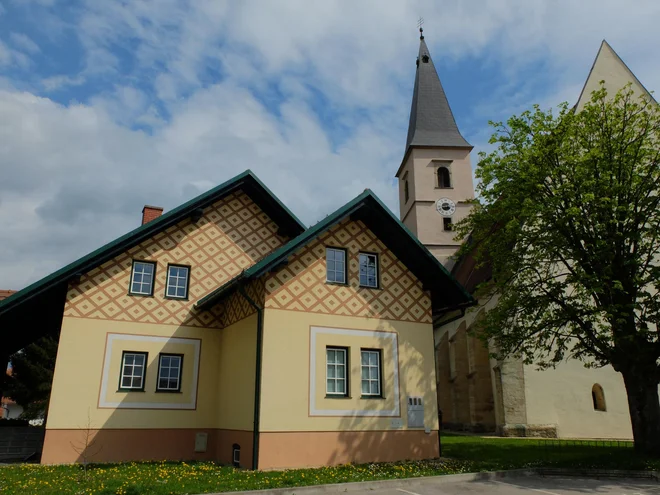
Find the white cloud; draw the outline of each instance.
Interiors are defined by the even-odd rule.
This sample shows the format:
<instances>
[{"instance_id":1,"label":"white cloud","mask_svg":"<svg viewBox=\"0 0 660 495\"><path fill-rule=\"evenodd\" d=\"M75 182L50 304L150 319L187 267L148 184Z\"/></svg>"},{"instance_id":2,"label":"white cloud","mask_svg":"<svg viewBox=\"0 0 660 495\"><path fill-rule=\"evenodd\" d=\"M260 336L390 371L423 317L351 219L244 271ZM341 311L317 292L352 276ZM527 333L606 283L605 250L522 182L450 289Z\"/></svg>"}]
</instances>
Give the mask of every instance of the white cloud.
<instances>
[{"instance_id":1,"label":"white cloud","mask_svg":"<svg viewBox=\"0 0 660 495\"><path fill-rule=\"evenodd\" d=\"M39 46L31 39L26 35L22 33L11 32L10 35L10 39L15 46L20 49L26 52L33 54L40 52Z\"/></svg>"},{"instance_id":2,"label":"white cloud","mask_svg":"<svg viewBox=\"0 0 660 495\"><path fill-rule=\"evenodd\" d=\"M28 87L23 79L0 78L0 223L3 227L2 288L19 288L138 225L143 204L159 204L168 209L250 167L305 223L314 223L369 186L397 213L393 176L402 157L417 50L416 19L422 13L432 56L441 70L457 62L483 64L506 77L470 98L470 111L463 129L478 149L487 149L487 119L501 119L536 102L548 105L577 98L601 39L606 37L650 90L660 87L660 68L656 62L660 33L655 26L660 7L656 0L639 0L633 10L613 0L539 2L526 0L484 0L469 3L458 0L443 2L354 1L218 2L211 0L139 0L128 2L86 1L73 20L47 17L48 33L76 33L81 43L83 71L69 74L54 65L58 75L41 78L42 95L80 86L90 91L92 81L100 83L97 92L80 103L63 104L17 89ZM30 53L25 42L12 35L12 48L0 42L0 67L26 67L31 61L14 46ZM221 78L207 76L210 70L223 74ZM123 51L135 56L127 65Z\"/></svg>"}]
</instances>

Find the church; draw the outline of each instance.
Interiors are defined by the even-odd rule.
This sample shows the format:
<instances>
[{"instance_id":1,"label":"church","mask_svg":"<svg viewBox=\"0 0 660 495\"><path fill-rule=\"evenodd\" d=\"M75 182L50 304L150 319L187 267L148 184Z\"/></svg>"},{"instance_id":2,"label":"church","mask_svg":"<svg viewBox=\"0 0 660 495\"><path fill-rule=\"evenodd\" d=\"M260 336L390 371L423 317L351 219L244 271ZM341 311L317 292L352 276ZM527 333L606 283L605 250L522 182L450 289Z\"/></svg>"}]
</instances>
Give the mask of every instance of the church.
<instances>
[{"instance_id":1,"label":"church","mask_svg":"<svg viewBox=\"0 0 660 495\"><path fill-rule=\"evenodd\" d=\"M473 334L473 325L496 301L480 301L476 306L459 310L434 320L438 408L443 428L465 431L494 433L504 436L563 438L599 438L632 439L632 432L625 388L622 376L609 366L599 369L586 369L580 361L566 360L553 369L541 371L514 358L499 360L492 359L493 349L488 349ZM479 267L469 255L457 260L452 257L460 247L460 241L453 238L452 225L467 216L475 195L472 177L471 153L472 147L460 133L426 43L422 34L420 44L405 155L396 174L399 184L400 218L404 223L474 297L479 300L477 286L490 278L488 267ZM651 95L607 42L603 41L576 105L578 109L586 103L602 81L611 95L630 83L635 94Z\"/></svg>"}]
</instances>

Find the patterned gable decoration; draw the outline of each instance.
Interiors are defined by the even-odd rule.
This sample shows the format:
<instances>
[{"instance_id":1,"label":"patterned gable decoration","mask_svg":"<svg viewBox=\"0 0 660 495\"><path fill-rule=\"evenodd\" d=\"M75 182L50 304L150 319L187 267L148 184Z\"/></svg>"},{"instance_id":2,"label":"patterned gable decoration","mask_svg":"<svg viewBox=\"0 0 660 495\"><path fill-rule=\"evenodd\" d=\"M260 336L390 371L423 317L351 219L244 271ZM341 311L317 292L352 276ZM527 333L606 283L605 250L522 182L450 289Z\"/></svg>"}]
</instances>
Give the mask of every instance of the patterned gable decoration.
<instances>
[{"instance_id":1,"label":"patterned gable decoration","mask_svg":"<svg viewBox=\"0 0 660 495\"><path fill-rule=\"evenodd\" d=\"M256 310L237 289L222 303L222 324L223 328L228 326L256 313ZM245 288L246 294L257 304L263 307L264 301L264 277L251 282Z\"/></svg>"},{"instance_id":2,"label":"patterned gable decoration","mask_svg":"<svg viewBox=\"0 0 660 495\"><path fill-rule=\"evenodd\" d=\"M265 300L265 307L270 308L340 315L345 315L427 323L431 323L431 298L422 288L422 284L368 228L360 221L352 221L347 219L334 226L290 258L286 266L267 276ZM348 286L326 283L325 246L348 248ZM380 289L359 288L359 266L358 255L360 251L379 253L379 265Z\"/></svg>"},{"instance_id":3,"label":"patterned gable decoration","mask_svg":"<svg viewBox=\"0 0 660 495\"><path fill-rule=\"evenodd\" d=\"M193 307L197 300L223 284L283 244L285 239L277 235L277 226L245 193L238 191L206 208L203 216L196 224L189 220L181 222L85 274L77 284L70 284L64 314L68 316L111 320L218 328L222 328L222 305L207 311L197 311ZM153 297L129 296L128 291L133 259L157 262ZM164 296L168 263L191 265L189 296L187 301L166 299Z\"/></svg>"}]
</instances>

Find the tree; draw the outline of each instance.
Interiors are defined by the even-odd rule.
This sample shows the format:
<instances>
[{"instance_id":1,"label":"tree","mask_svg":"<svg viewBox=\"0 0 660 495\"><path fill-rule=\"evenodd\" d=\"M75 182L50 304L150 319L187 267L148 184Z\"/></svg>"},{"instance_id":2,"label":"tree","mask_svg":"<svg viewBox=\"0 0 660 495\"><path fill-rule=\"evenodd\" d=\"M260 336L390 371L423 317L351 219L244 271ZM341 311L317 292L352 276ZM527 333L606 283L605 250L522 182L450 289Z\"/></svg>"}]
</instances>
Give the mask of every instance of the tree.
<instances>
[{"instance_id":1,"label":"tree","mask_svg":"<svg viewBox=\"0 0 660 495\"><path fill-rule=\"evenodd\" d=\"M7 383L4 395L10 398L23 407L22 418L31 419L44 418L46 413L50 395L58 343L57 337L45 336L11 356L12 374Z\"/></svg>"},{"instance_id":2,"label":"tree","mask_svg":"<svg viewBox=\"0 0 660 495\"><path fill-rule=\"evenodd\" d=\"M495 152L481 154L477 170L479 200L468 217L457 225L457 236L470 236L470 242L463 246L462 253L473 252L479 263L491 263L493 278L482 290L498 298L495 307L480 321L481 338L494 343L498 357L516 355L528 363L550 368L569 356L583 361L588 368L610 365L622 375L625 384L636 450L660 456L660 407L657 388L660 381L660 298L656 295L660 287L660 117L658 105L647 96L637 99L629 85L612 98L602 86L580 112L564 103L556 114L536 107L502 123L490 123L496 130L489 143L497 145Z\"/></svg>"}]
</instances>

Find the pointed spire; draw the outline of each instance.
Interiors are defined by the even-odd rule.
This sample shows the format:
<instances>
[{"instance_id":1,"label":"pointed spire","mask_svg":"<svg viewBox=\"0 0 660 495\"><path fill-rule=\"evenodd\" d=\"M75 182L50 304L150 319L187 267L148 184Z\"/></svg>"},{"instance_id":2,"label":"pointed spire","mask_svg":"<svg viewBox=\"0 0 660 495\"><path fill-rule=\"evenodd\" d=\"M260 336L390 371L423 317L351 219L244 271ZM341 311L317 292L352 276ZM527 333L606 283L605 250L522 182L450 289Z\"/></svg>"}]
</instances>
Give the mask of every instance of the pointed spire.
<instances>
[{"instance_id":1,"label":"pointed spire","mask_svg":"<svg viewBox=\"0 0 660 495\"><path fill-rule=\"evenodd\" d=\"M473 147L462 137L459 131L440 80L432 60L423 35L423 31L420 26L420 44L409 125L406 148L407 151L411 146L438 147L456 147L469 148Z\"/></svg>"}]
</instances>

